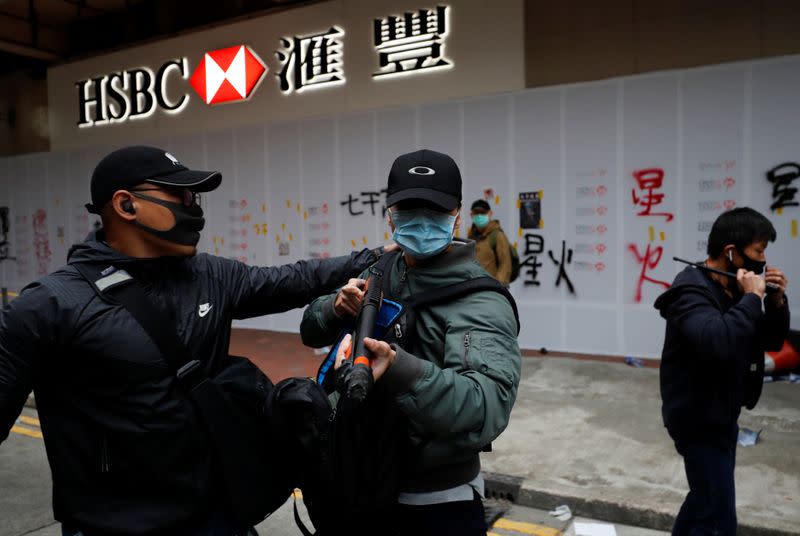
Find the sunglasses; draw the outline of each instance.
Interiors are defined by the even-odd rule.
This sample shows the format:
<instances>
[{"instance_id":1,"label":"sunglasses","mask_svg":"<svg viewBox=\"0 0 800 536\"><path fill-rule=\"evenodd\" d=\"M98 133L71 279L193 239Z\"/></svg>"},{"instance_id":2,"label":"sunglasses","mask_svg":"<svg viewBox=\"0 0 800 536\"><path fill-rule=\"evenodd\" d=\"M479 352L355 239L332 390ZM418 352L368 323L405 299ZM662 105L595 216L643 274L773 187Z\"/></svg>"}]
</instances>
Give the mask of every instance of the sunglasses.
<instances>
[{"instance_id":1,"label":"sunglasses","mask_svg":"<svg viewBox=\"0 0 800 536\"><path fill-rule=\"evenodd\" d=\"M196 204L200 205L201 197L200 193L191 190L187 188L174 188L170 189L166 188L142 188L128 191L133 192L162 191L181 198L181 202L186 208Z\"/></svg>"}]
</instances>

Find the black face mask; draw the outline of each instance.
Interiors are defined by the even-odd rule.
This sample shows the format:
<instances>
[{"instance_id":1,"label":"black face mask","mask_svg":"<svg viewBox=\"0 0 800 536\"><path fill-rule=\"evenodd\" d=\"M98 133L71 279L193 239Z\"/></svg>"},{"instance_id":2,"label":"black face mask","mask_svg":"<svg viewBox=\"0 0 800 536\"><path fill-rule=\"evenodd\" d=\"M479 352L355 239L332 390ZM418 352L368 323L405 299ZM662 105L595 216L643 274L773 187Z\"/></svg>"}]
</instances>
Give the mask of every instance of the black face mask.
<instances>
[{"instance_id":1,"label":"black face mask","mask_svg":"<svg viewBox=\"0 0 800 536\"><path fill-rule=\"evenodd\" d=\"M746 270L751 271L759 275L763 273L766 263L765 261L758 261L753 259L748 256L743 252L740 252L740 254L744 260L743 267Z\"/></svg>"},{"instance_id":2,"label":"black face mask","mask_svg":"<svg viewBox=\"0 0 800 536\"><path fill-rule=\"evenodd\" d=\"M153 235L173 243L191 246L196 246L200 238L200 232L204 227L205 222L202 208L196 204L187 207L180 203L176 203L167 201L143 194L134 193L135 196L142 198L168 208L172 213L175 219L175 225L168 230L164 231L159 230L143 225L137 221L132 222L138 227Z\"/></svg>"},{"instance_id":3,"label":"black face mask","mask_svg":"<svg viewBox=\"0 0 800 536\"><path fill-rule=\"evenodd\" d=\"M751 258L742 251L741 250L737 250L739 254L743 260L743 264L741 268L759 275L763 273L766 263L765 261L758 261Z\"/></svg>"}]
</instances>

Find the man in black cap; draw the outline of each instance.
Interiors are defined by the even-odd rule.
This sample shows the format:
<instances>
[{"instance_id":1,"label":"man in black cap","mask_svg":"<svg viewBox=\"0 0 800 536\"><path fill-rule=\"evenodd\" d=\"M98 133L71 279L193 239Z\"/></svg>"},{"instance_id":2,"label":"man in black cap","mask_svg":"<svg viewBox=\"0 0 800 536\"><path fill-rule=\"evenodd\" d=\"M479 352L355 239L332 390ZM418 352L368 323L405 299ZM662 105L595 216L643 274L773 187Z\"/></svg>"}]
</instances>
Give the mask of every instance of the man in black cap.
<instances>
[{"instance_id":1,"label":"man in black cap","mask_svg":"<svg viewBox=\"0 0 800 536\"><path fill-rule=\"evenodd\" d=\"M400 486L398 516L381 531L389 535L388 525L400 535L482 535L486 533L482 501L484 485L480 472L479 454L505 429L515 400L520 374L520 351L517 343L518 325L512 297L475 261L475 242L452 238L460 219L462 181L459 169L451 157L428 149L398 156L391 169L388 182L389 223L395 241L402 250L381 263L384 268L384 297L407 304L410 300L431 297L446 287L465 290L415 309L417 316L413 327L405 317L398 321L383 340L364 339L373 356L372 374L407 419L411 448ZM337 304L344 301L350 314L355 313L363 296L363 279L353 279L340 292L315 300L305 312L300 332L306 344L317 347L331 344L348 319L337 312ZM343 362L348 339L340 345L337 366ZM481 282L486 284L469 292L465 287Z\"/></svg>"},{"instance_id":2,"label":"man in black cap","mask_svg":"<svg viewBox=\"0 0 800 536\"><path fill-rule=\"evenodd\" d=\"M0 316L0 442L6 438L30 391L34 390L53 479L54 517L62 523L64 535L132 534L233 535L236 531L212 483L216 475L207 434L201 431L197 416L176 387L176 377L158 346L127 309L105 293L116 286L138 283L153 306L174 322L170 328L210 378L226 366L232 320L280 312L303 306L374 263L381 251L362 250L346 257L306 261L278 267L252 267L229 259L195 253L204 221L198 201L199 193L215 189L221 183L221 173L186 169L174 156L158 148L135 146L113 151L98 164L92 177L90 211L100 215L104 226L70 250L68 265L29 285ZM93 282L81 276L89 266L102 276Z\"/></svg>"}]
</instances>

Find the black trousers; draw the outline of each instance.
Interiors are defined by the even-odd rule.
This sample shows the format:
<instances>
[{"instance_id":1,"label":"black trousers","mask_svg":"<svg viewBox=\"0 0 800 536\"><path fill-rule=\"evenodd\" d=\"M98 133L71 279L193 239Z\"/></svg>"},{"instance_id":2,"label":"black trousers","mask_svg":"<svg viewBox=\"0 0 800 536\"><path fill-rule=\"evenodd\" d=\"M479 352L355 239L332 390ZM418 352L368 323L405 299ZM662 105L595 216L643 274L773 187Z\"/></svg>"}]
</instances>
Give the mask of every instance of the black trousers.
<instances>
[{"instance_id":1,"label":"black trousers","mask_svg":"<svg viewBox=\"0 0 800 536\"><path fill-rule=\"evenodd\" d=\"M398 536L485 536L487 529L485 521L483 504L479 495L475 492L472 500L419 506L399 504L397 518Z\"/></svg>"},{"instance_id":2,"label":"black trousers","mask_svg":"<svg viewBox=\"0 0 800 536\"><path fill-rule=\"evenodd\" d=\"M243 532L238 532L234 529L232 524L227 520L226 516L220 513L216 513L211 515L208 520L202 523L194 529L190 529L188 533L183 533L189 536L258 536L258 533L253 527ZM84 532L74 528L67 527L62 525L62 536L84 536Z\"/></svg>"},{"instance_id":3,"label":"black trousers","mask_svg":"<svg viewBox=\"0 0 800 536\"><path fill-rule=\"evenodd\" d=\"M688 442L675 440L677 451L683 456L686 474L690 490L676 519L672 532L676 536L723 535L735 535L737 527L735 503L735 493L734 474L736 451L736 442L715 443L711 442Z\"/></svg>"}]
</instances>

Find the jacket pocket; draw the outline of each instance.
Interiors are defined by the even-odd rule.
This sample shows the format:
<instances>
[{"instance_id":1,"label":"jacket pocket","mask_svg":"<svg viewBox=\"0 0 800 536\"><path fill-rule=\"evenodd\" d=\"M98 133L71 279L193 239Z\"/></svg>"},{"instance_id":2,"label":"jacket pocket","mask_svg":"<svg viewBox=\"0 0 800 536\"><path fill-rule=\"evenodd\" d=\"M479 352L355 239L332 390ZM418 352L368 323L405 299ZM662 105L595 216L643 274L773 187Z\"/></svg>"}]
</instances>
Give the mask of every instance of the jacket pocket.
<instances>
[{"instance_id":1,"label":"jacket pocket","mask_svg":"<svg viewBox=\"0 0 800 536\"><path fill-rule=\"evenodd\" d=\"M516 341L503 335L475 330L470 330L465 333L463 341L464 353L464 366L468 369L474 370L498 382L510 386L515 385L519 382L520 368L520 355Z\"/></svg>"}]
</instances>

